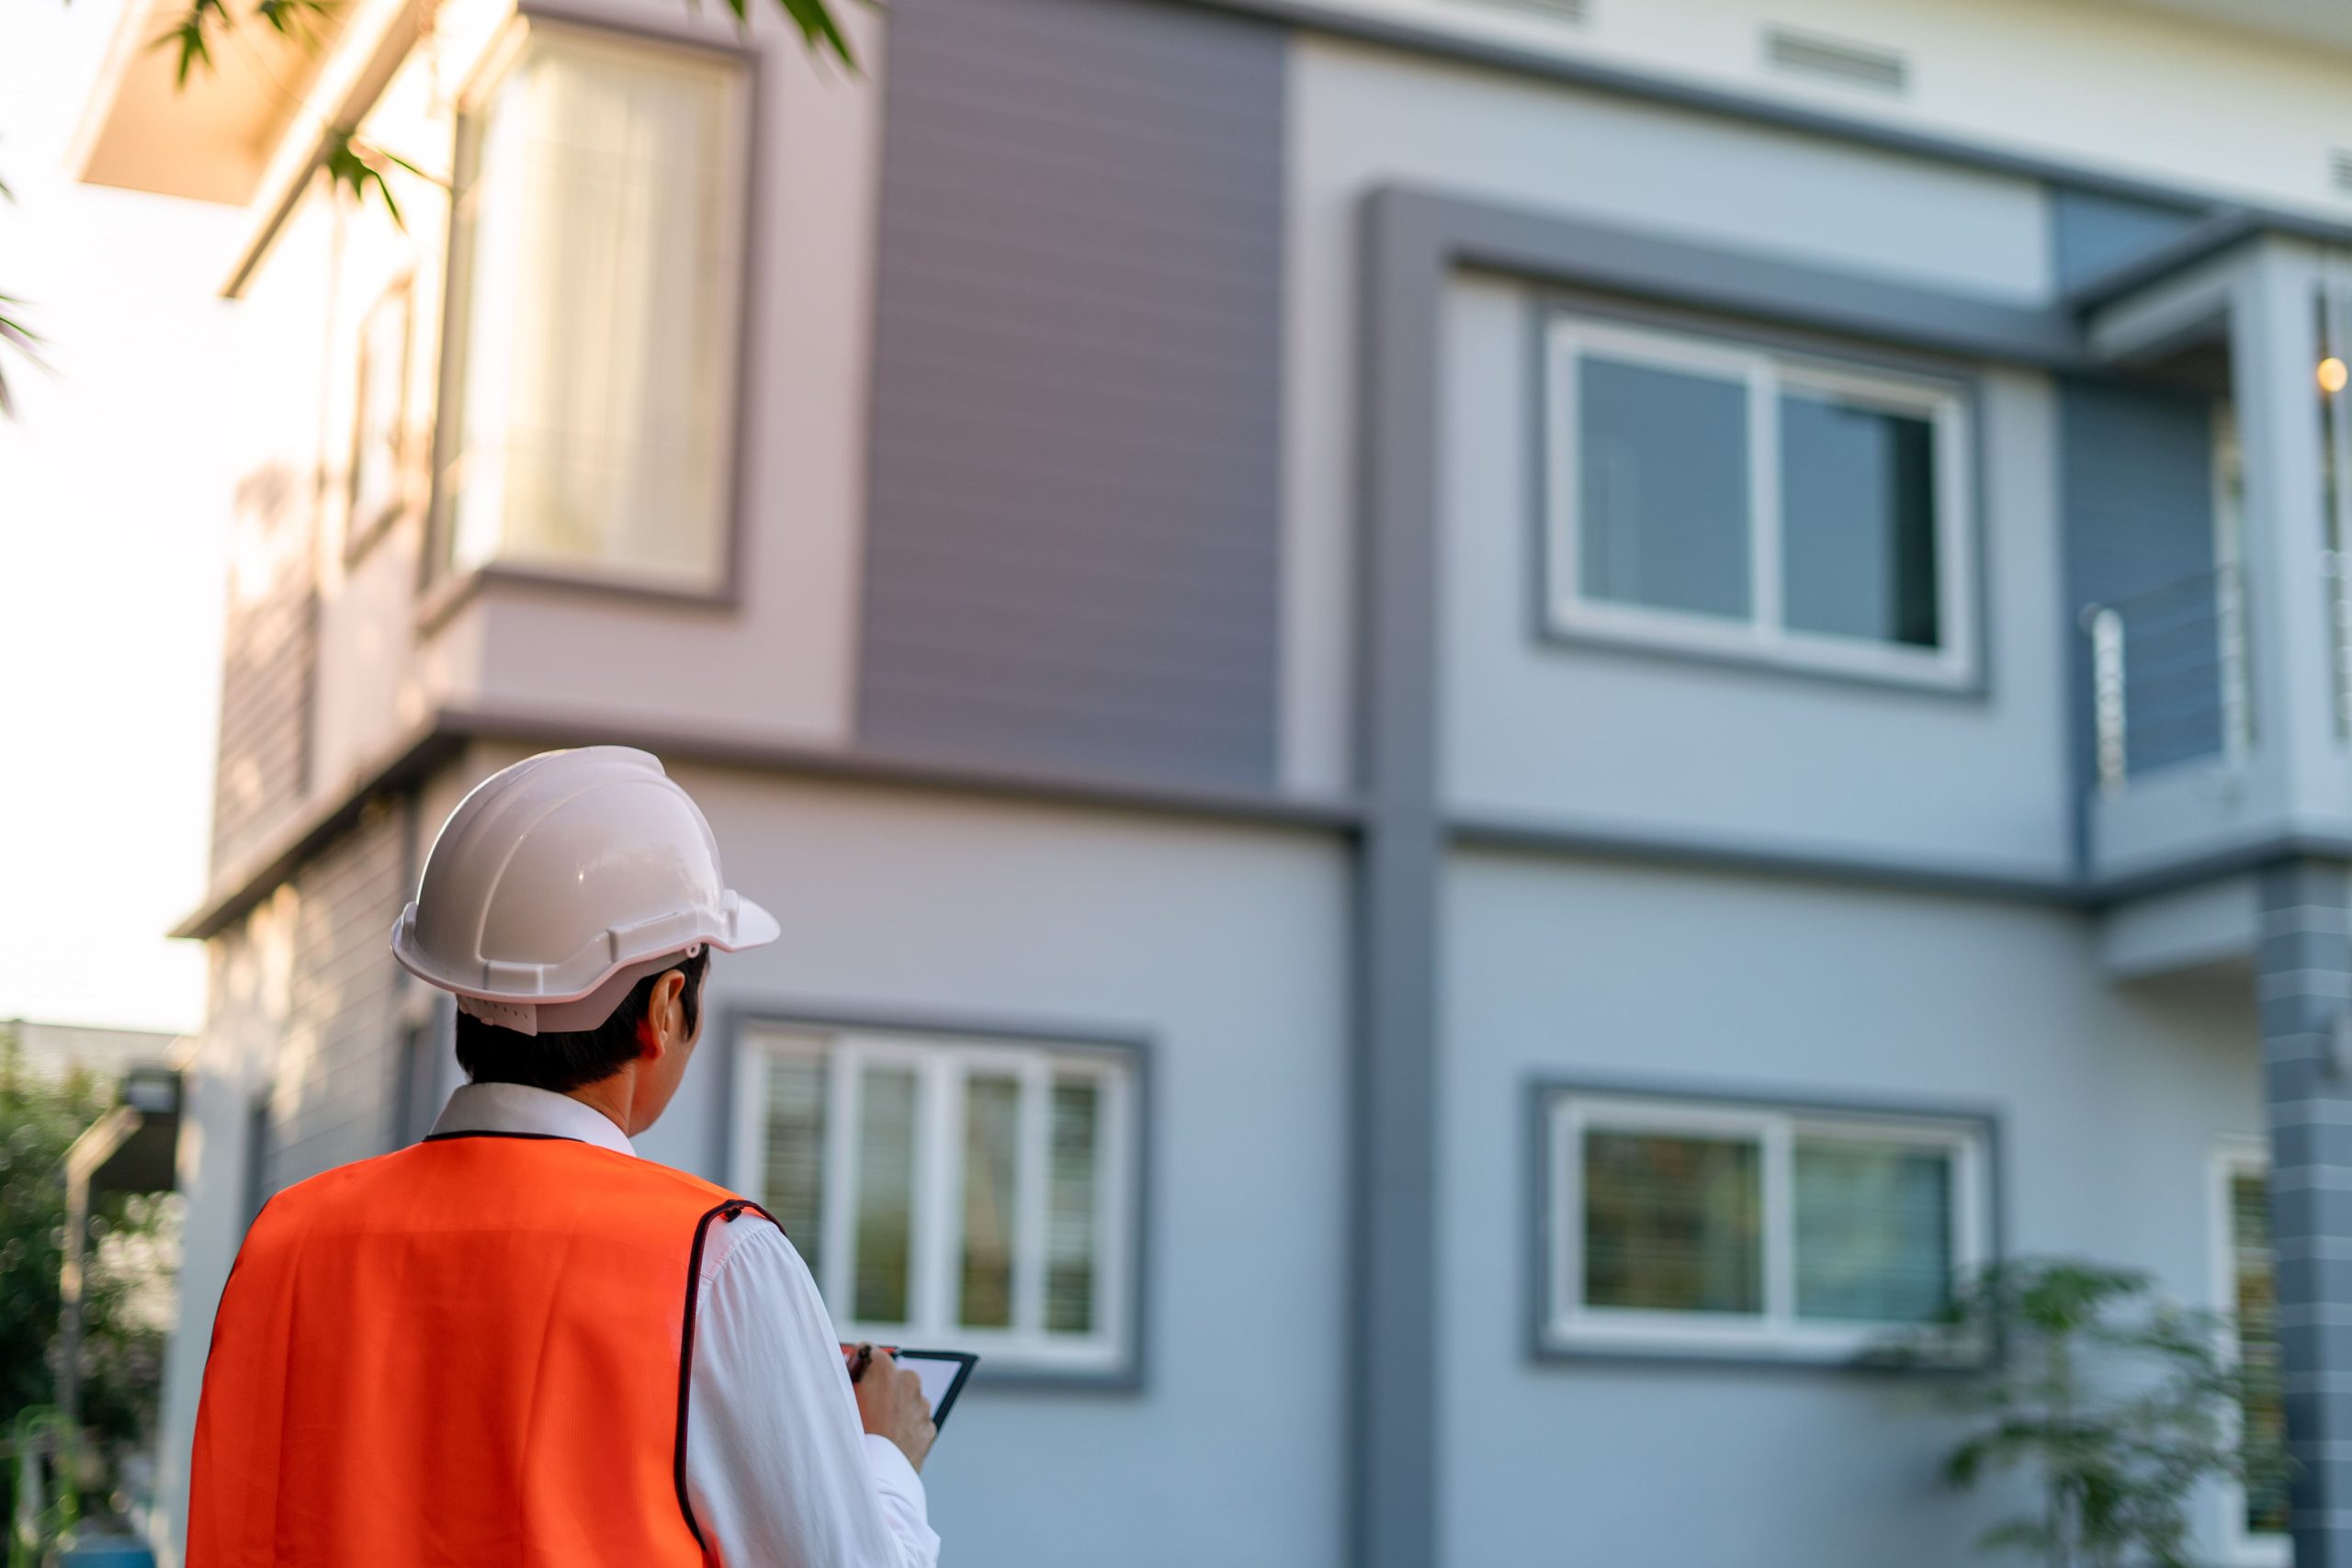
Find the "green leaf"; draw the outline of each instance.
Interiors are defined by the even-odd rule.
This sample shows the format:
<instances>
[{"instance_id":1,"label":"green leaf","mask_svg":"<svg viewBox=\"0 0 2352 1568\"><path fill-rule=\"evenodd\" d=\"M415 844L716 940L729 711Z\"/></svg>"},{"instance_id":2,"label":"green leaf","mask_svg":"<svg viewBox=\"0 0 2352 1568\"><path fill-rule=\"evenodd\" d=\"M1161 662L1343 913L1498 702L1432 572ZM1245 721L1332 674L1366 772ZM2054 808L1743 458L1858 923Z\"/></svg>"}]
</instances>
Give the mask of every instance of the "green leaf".
<instances>
[{"instance_id":1,"label":"green leaf","mask_svg":"<svg viewBox=\"0 0 2352 1568\"><path fill-rule=\"evenodd\" d=\"M0 350L8 351L37 369L47 371L49 367L38 351L44 340L19 320L24 300L0 293ZM14 419L16 411L13 389L6 378L5 366L0 366L0 419Z\"/></svg>"},{"instance_id":2,"label":"green leaf","mask_svg":"<svg viewBox=\"0 0 2352 1568\"><path fill-rule=\"evenodd\" d=\"M831 51L848 70L858 71L858 63L826 0L778 0L786 13L800 30L805 46L817 52ZM729 0L730 6L741 17L742 0Z\"/></svg>"},{"instance_id":3,"label":"green leaf","mask_svg":"<svg viewBox=\"0 0 2352 1568\"><path fill-rule=\"evenodd\" d=\"M275 31L283 36L309 42L317 38L317 26L332 14L336 0L259 0L254 13Z\"/></svg>"},{"instance_id":4,"label":"green leaf","mask_svg":"<svg viewBox=\"0 0 2352 1568\"><path fill-rule=\"evenodd\" d=\"M193 0L179 22L152 43L152 49L177 48L179 51L175 85L184 88L192 66L200 62L208 71L214 67L208 35L209 29L217 24L232 24L223 0Z\"/></svg>"},{"instance_id":5,"label":"green leaf","mask_svg":"<svg viewBox=\"0 0 2352 1568\"><path fill-rule=\"evenodd\" d=\"M429 178L413 164L356 140L353 130L340 128L329 133L322 163L333 187L348 190L356 201L365 203L371 185L396 226L405 231L405 222L396 198L378 164L388 162L412 174Z\"/></svg>"}]
</instances>

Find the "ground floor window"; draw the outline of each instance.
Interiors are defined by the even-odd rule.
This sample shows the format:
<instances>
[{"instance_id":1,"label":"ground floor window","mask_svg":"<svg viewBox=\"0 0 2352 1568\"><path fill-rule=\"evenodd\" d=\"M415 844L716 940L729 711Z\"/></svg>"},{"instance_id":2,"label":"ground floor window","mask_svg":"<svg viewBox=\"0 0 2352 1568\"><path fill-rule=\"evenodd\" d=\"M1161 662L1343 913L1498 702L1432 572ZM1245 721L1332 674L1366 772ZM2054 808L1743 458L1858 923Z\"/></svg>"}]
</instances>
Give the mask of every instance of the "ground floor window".
<instances>
[{"instance_id":1,"label":"ground floor window","mask_svg":"<svg viewBox=\"0 0 2352 1568\"><path fill-rule=\"evenodd\" d=\"M1115 1374L1133 1371L1140 1064L1133 1048L752 1023L739 1037L732 1166L735 1185L775 1213L810 1268L844 1337L979 1351L999 1371Z\"/></svg>"},{"instance_id":2,"label":"ground floor window","mask_svg":"<svg viewBox=\"0 0 2352 1568\"><path fill-rule=\"evenodd\" d=\"M1990 1257L1990 1123L1981 1118L1835 1110L1552 1088L1540 1091L1545 1253L1542 1348L1847 1359L1894 1331L1933 1321L1968 1273Z\"/></svg>"},{"instance_id":3,"label":"ground floor window","mask_svg":"<svg viewBox=\"0 0 2352 1568\"><path fill-rule=\"evenodd\" d=\"M2279 1356L2274 1265L2270 1236L2267 1151L2257 1142L2225 1144L2211 1163L2215 1237L2214 1299L2231 1325L2230 1352L2242 1363L2263 1368L2273 1375L2254 1380L2260 1393L2249 1393L2240 1415L2248 1427L2284 1437L2285 1415L2278 1392ZM2228 1502L2231 1562L2251 1568L2284 1567L2290 1560L2288 1485L2283 1478L2253 1491L2234 1489Z\"/></svg>"}]
</instances>

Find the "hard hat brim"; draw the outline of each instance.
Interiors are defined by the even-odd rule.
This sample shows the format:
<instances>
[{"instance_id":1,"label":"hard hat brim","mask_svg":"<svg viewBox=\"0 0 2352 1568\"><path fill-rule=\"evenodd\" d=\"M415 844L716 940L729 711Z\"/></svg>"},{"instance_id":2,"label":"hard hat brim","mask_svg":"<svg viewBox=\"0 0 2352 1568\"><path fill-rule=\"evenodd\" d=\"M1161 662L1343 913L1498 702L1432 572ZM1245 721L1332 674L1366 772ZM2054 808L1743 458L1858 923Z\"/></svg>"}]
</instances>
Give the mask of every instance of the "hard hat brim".
<instances>
[{"instance_id":1,"label":"hard hat brim","mask_svg":"<svg viewBox=\"0 0 2352 1568\"><path fill-rule=\"evenodd\" d=\"M409 901L395 925L390 942L395 958L405 970L433 987L481 1000L513 1004L551 1004L576 1000L593 994L619 970L700 944L732 953L764 945L781 937L780 923L764 908L729 889L718 908L690 911L685 919L625 931L610 931L563 960L538 965L501 964L495 981L488 973L458 974L435 963L416 938L417 902Z\"/></svg>"}]
</instances>

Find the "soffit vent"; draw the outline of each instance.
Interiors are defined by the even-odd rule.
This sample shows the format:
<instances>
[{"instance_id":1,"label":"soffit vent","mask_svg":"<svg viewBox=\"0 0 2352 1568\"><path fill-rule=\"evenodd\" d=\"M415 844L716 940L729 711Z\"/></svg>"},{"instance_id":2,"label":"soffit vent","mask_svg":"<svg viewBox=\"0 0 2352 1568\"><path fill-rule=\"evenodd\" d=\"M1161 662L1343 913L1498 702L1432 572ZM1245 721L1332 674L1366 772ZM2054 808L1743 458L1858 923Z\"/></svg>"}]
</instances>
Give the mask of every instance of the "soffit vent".
<instances>
[{"instance_id":1,"label":"soffit vent","mask_svg":"<svg viewBox=\"0 0 2352 1568\"><path fill-rule=\"evenodd\" d=\"M1765 48L1768 65L1784 73L1894 95L1903 94L1908 86L1908 64L1904 55L1880 47L1771 26L1765 30Z\"/></svg>"},{"instance_id":2,"label":"soffit vent","mask_svg":"<svg viewBox=\"0 0 2352 1568\"><path fill-rule=\"evenodd\" d=\"M1487 7L1532 14L1566 22L1581 24L1587 19L1587 0L1478 0Z\"/></svg>"},{"instance_id":3,"label":"soffit vent","mask_svg":"<svg viewBox=\"0 0 2352 1568\"><path fill-rule=\"evenodd\" d=\"M2339 148L2332 151L2329 157L2329 167L2332 185L2339 194L2352 195L2352 150Z\"/></svg>"}]
</instances>

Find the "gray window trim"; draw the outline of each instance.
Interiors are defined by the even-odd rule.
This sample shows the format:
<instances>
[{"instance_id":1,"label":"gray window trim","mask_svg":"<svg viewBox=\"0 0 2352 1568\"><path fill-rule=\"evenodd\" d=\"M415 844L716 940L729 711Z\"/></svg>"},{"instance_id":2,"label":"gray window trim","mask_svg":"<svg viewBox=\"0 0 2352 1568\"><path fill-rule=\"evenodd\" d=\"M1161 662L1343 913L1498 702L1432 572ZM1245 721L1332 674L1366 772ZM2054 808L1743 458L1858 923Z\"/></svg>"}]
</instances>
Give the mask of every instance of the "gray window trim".
<instances>
[{"instance_id":1,"label":"gray window trim","mask_svg":"<svg viewBox=\"0 0 2352 1568\"><path fill-rule=\"evenodd\" d=\"M1981 1371L2002 1352L1996 1344L1983 1357L1962 1363L1894 1367L1868 1359L1828 1360L1781 1355L1561 1346L1546 1335L1554 1172L1551 1164L1550 1119L1556 1100L1579 1096L1611 1096L1799 1114L1814 1120L1918 1120L1966 1123L1982 1130L1985 1183L1985 1259L1996 1264L2007 1256L2007 1189L2002 1113L1997 1107L1978 1101L1910 1098L1881 1100L1835 1089L1815 1092L1690 1079L1566 1076L1538 1072L1526 1078L1523 1092L1525 1213L1521 1247L1524 1344L1527 1359L1541 1366L1599 1363L1670 1366L1689 1369L1748 1368L1812 1374L1920 1377L1963 1375Z\"/></svg>"},{"instance_id":2,"label":"gray window trim","mask_svg":"<svg viewBox=\"0 0 2352 1568\"><path fill-rule=\"evenodd\" d=\"M521 0L506 28L547 24L721 57L737 62L743 71L747 138L740 194L735 362L730 381L729 458L726 466L721 562L708 588L634 584L623 572L493 561L460 573L444 566L447 502L441 477L455 433L450 415L458 406L459 356L449 352L460 328L451 309L459 264L454 198L443 257L435 349L439 356L424 492L424 534L417 567L416 627L421 636L432 636L488 584L505 584L733 613L741 611L752 468L752 433L749 416L767 299L769 209L765 126L775 88L767 55L751 41L714 39L687 21L621 21L552 0ZM499 61L500 50L493 45L460 85L453 98L460 107L474 103ZM460 168L468 137L468 111L454 114L450 168Z\"/></svg>"},{"instance_id":3,"label":"gray window trim","mask_svg":"<svg viewBox=\"0 0 2352 1568\"><path fill-rule=\"evenodd\" d=\"M1981 378L1973 363L1951 356L1842 337L1754 318L1734 317L1555 286L1541 288L1526 327L1529 424L1527 609L1532 639L1564 650L1699 665L1768 679L1819 682L1876 688L1928 699L1982 704L1992 697L1995 660L1989 574L1994 565L1986 496L1989 464ZM1554 539L1546 484L1552 459L1548 428L1549 331L1561 319L1578 319L1711 339L1743 348L1808 358L1865 373L1878 372L1945 385L1960 405L1965 431L1966 506L1953 525L1962 529L1970 579L1962 614L1969 622L1973 650L1965 680L1940 682L1899 673L1625 637L1561 623L1549 597Z\"/></svg>"},{"instance_id":4,"label":"gray window trim","mask_svg":"<svg viewBox=\"0 0 2352 1568\"><path fill-rule=\"evenodd\" d=\"M713 1066L724 1086L734 1085L743 1030L751 1025L828 1031L872 1031L927 1036L951 1046L959 1037L977 1043L999 1041L1075 1047L1122 1056L1132 1067L1136 1102L1127 1335L1129 1352L1123 1365L1109 1371L991 1369L985 1359L974 1373L975 1389L1140 1394L1148 1385L1153 1195L1155 1157L1153 1062L1156 1042L1150 1032L1121 1025L1097 1025L1056 1019L1030 1020L997 1013L836 1002L756 996L728 996L710 1020L718 1028ZM723 1090L713 1098L712 1123L705 1134L720 1178L733 1168L733 1118L729 1094Z\"/></svg>"}]
</instances>

